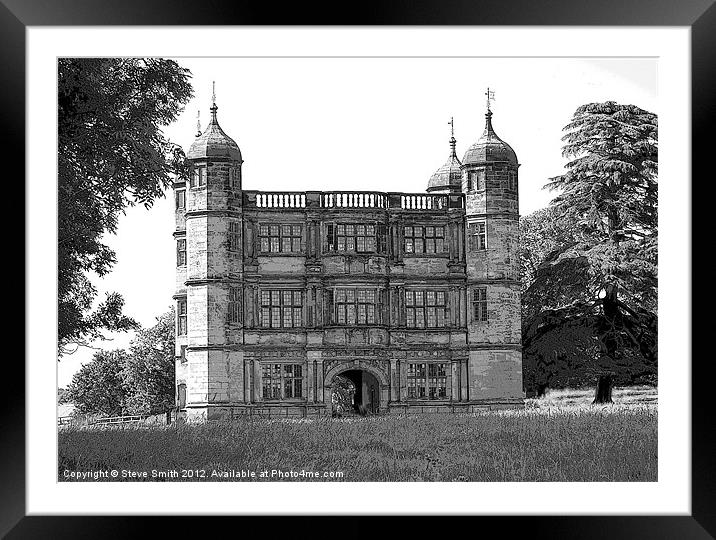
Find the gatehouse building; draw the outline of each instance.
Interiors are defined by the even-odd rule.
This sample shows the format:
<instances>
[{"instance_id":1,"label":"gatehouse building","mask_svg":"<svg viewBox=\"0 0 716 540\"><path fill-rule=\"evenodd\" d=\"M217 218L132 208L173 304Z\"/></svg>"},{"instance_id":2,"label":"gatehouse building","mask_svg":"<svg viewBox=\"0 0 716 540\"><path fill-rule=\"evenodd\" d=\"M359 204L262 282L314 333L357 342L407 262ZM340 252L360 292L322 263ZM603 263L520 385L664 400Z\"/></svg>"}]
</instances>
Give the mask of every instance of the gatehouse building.
<instances>
[{"instance_id":1,"label":"gatehouse building","mask_svg":"<svg viewBox=\"0 0 716 540\"><path fill-rule=\"evenodd\" d=\"M271 192L244 189L241 148L220 127L214 102L208 127L197 135L187 154L192 169L187 182L174 183L176 263L176 384L178 408L189 419L219 419L251 414L267 417L332 415L336 382L349 380L355 390L352 403L370 414L470 411L520 406L523 402L518 244L518 161L514 150L495 133L488 101L484 134L458 159L454 135L450 138L447 161L429 177L426 192L311 191Z\"/></svg>"}]
</instances>

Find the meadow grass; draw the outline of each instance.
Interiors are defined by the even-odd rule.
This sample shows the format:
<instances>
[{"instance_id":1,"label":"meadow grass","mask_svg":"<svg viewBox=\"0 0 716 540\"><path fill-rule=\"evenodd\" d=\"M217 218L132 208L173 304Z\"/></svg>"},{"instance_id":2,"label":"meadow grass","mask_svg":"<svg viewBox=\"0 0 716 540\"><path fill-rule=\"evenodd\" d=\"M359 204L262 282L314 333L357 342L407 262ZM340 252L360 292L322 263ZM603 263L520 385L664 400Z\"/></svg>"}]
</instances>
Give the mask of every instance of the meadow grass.
<instances>
[{"instance_id":1,"label":"meadow grass","mask_svg":"<svg viewBox=\"0 0 716 540\"><path fill-rule=\"evenodd\" d=\"M271 420L247 419L229 422L159 427L117 427L109 429L69 427L59 431L58 479L66 480L66 471L128 470L139 471L160 471L205 470L207 480L238 480L234 477L212 477L211 472L255 471L255 480L277 481L277 476L260 477L260 471L341 472L341 478L315 478L300 476L281 480L357 481L657 481L657 411L652 399L656 392L627 390L623 392L641 396L641 400L606 406L590 406L590 391L552 393L541 400L528 400L525 409L454 415L390 415L370 418ZM197 480L179 477L171 480Z\"/></svg>"}]
</instances>

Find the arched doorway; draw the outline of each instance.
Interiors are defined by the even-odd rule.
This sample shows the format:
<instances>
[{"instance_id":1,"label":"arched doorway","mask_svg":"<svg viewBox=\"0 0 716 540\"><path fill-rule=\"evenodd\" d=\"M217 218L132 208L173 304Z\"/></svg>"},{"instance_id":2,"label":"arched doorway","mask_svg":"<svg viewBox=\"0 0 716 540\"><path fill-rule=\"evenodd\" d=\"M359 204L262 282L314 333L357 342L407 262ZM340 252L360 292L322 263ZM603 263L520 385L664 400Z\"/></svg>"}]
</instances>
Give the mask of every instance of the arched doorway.
<instances>
[{"instance_id":1,"label":"arched doorway","mask_svg":"<svg viewBox=\"0 0 716 540\"><path fill-rule=\"evenodd\" d=\"M345 369L331 378L331 402L333 415L372 414L379 414L381 405L382 385L377 377L369 371L362 369Z\"/></svg>"}]
</instances>

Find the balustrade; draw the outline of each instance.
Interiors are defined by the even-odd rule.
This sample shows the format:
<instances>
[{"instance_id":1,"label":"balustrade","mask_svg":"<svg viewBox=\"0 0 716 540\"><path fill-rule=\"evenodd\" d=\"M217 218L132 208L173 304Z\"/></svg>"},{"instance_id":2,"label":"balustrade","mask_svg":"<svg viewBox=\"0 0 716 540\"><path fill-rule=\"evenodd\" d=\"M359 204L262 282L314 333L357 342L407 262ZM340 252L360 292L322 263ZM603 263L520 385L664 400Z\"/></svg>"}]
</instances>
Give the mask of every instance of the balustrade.
<instances>
[{"instance_id":1,"label":"balustrade","mask_svg":"<svg viewBox=\"0 0 716 540\"><path fill-rule=\"evenodd\" d=\"M464 208L463 194L388 193L370 192L274 192L244 191L244 205L250 207L272 209L303 209L309 207L328 209L393 209L427 211L445 211L449 209Z\"/></svg>"},{"instance_id":2,"label":"balustrade","mask_svg":"<svg viewBox=\"0 0 716 540\"><path fill-rule=\"evenodd\" d=\"M255 197L255 204L257 208L306 208L306 197L305 193L297 192L286 192L282 193L266 192L256 192Z\"/></svg>"}]
</instances>

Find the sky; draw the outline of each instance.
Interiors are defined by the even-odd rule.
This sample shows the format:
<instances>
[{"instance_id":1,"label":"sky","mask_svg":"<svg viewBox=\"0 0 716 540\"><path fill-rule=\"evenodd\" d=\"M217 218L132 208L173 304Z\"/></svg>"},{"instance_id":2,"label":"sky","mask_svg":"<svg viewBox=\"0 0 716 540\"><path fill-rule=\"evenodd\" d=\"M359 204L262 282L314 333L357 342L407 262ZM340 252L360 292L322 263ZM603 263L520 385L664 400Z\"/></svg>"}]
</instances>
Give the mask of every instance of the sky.
<instances>
[{"instance_id":1,"label":"sky","mask_svg":"<svg viewBox=\"0 0 716 540\"><path fill-rule=\"evenodd\" d=\"M484 128L487 86L496 93L492 106L494 131L515 150L519 163L520 214L525 215L548 205L554 194L542 188L548 179L563 172L566 159L561 156L563 130L577 107L585 103L610 100L633 104L659 114L656 58L264 58L179 58L174 60L191 71L195 94L175 123L163 129L168 138L188 150L197 131L197 111L203 129L208 122L214 81L219 124L239 144L244 162L241 170L244 190L358 190L424 192L429 178L449 157L450 120L453 116L458 158L479 138ZM116 235L107 235L104 240L117 254L117 265L104 279L89 276L99 291L98 301L110 290L123 294L126 312L146 328L171 307L175 281L174 205L172 192L157 201L149 211L142 206L129 208L120 219ZM58 384L65 387L82 364L91 360L95 350L84 347L58 362ZM94 344L105 349L125 348L133 334L108 334L110 340Z\"/></svg>"}]
</instances>

